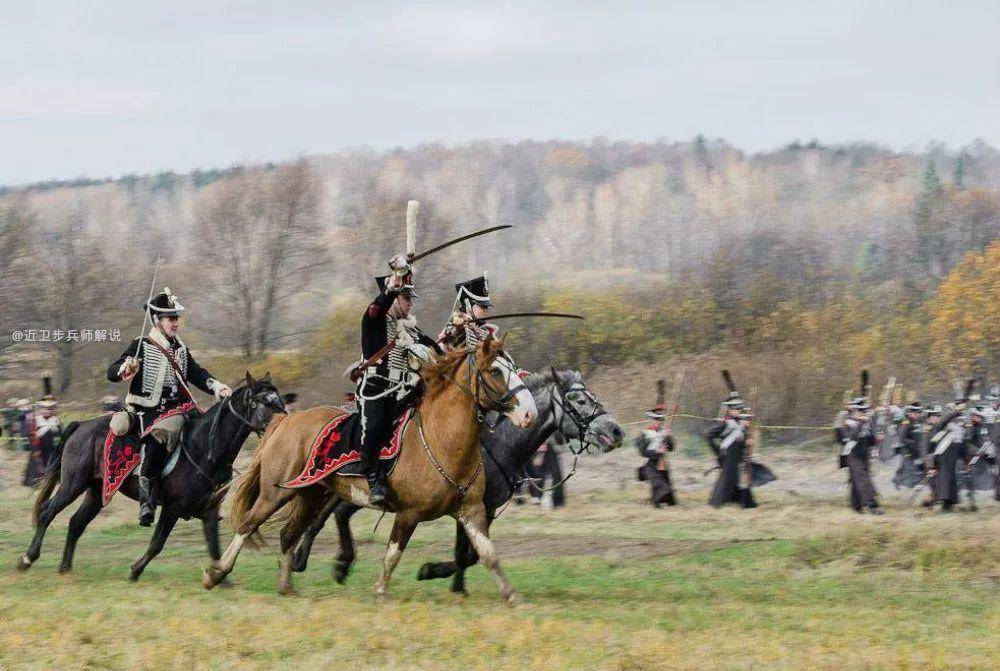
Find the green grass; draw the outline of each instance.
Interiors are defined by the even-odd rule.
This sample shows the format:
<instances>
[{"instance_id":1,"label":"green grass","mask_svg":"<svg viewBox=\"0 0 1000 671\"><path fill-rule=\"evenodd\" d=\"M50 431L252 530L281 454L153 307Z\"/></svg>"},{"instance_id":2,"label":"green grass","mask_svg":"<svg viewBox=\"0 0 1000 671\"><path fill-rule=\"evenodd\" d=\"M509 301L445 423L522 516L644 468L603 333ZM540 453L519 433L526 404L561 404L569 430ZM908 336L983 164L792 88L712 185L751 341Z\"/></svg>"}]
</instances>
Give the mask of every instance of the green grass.
<instances>
[{"instance_id":1,"label":"green grass","mask_svg":"<svg viewBox=\"0 0 1000 671\"><path fill-rule=\"evenodd\" d=\"M323 532L307 573L296 576L297 597L275 594L276 556L273 547L243 553L233 574L234 587L207 592L200 587L200 566L206 559L199 523L181 521L164 551L136 585L126 581L128 567L144 550L149 532L134 525L135 503L117 499L80 541L73 574L56 574L69 511L59 518L48 536L41 559L26 574L13 571L14 561L27 545L30 501L23 489L8 487L0 496L0 668L174 668L197 669L289 668L570 669L997 669L1000 617L997 583L992 567L1000 553L1000 506L986 504L977 515L932 516L895 506L882 518L857 517L836 500L807 501L762 489L760 509L715 511L702 504L704 492L686 492L678 509L655 511L637 504L642 495L637 485L624 490L573 494L569 509L551 511L511 506L494 526L494 536L509 552L503 566L531 605L513 610L501 605L494 582L481 566L469 570L467 598L450 595L446 581L417 582L412 579L422 561L450 558L453 523L446 519L419 527L390 586L392 602L378 607L370 593L392 518L372 532L376 516L367 510L354 518L360 559L346 586L335 585L328 576L336 545L333 529ZM12 465L1 466L11 484Z\"/></svg>"}]
</instances>

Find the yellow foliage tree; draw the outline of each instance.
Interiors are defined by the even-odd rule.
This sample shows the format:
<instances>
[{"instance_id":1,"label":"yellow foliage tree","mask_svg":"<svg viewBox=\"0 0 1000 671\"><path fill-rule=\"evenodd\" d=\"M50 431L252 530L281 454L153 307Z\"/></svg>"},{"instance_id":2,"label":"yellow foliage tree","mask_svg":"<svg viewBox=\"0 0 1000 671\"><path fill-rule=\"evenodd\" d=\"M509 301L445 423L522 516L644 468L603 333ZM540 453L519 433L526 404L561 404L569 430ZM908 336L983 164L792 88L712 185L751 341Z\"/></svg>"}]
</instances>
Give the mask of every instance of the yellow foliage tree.
<instances>
[{"instance_id":1,"label":"yellow foliage tree","mask_svg":"<svg viewBox=\"0 0 1000 671\"><path fill-rule=\"evenodd\" d=\"M931 332L933 339L933 351L943 364L958 373L970 372L995 375L1000 367L1000 254L1000 242L994 242L983 253L969 252L939 286L932 308Z\"/></svg>"}]
</instances>

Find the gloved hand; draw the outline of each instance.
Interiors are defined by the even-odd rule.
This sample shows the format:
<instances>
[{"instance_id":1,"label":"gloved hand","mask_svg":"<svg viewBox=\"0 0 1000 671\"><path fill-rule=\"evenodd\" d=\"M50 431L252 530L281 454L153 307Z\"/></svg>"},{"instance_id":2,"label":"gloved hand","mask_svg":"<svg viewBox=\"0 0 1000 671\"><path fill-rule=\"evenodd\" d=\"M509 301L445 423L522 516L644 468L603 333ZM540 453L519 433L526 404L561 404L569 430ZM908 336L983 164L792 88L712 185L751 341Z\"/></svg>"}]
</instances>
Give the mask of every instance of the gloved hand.
<instances>
[{"instance_id":1,"label":"gloved hand","mask_svg":"<svg viewBox=\"0 0 1000 671\"><path fill-rule=\"evenodd\" d=\"M124 380L129 380L137 373L140 364L141 358L131 357L132 356L126 358L122 365L120 367L118 373L120 378Z\"/></svg>"},{"instance_id":2,"label":"gloved hand","mask_svg":"<svg viewBox=\"0 0 1000 671\"><path fill-rule=\"evenodd\" d=\"M405 255L401 254L397 254L390 259L389 264L392 274L396 277L403 278L412 274L413 270Z\"/></svg>"},{"instance_id":3,"label":"gloved hand","mask_svg":"<svg viewBox=\"0 0 1000 671\"><path fill-rule=\"evenodd\" d=\"M431 361L432 352L430 348L420 343L414 343L409 345L407 349L409 354L411 354L421 361Z\"/></svg>"},{"instance_id":4,"label":"gloved hand","mask_svg":"<svg viewBox=\"0 0 1000 671\"><path fill-rule=\"evenodd\" d=\"M210 386L216 399L221 400L229 397L232 393L231 387L217 380L212 379Z\"/></svg>"}]
</instances>

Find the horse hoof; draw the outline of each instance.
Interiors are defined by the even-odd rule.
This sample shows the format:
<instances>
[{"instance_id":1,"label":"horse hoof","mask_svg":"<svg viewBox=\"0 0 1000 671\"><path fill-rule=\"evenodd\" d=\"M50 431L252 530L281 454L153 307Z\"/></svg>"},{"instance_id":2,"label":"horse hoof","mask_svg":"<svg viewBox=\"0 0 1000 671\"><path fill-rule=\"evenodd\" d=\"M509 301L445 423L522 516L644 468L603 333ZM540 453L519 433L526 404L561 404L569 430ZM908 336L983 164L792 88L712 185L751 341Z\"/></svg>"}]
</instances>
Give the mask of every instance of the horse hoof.
<instances>
[{"instance_id":1,"label":"horse hoof","mask_svg":"<svg viewBox=\"0 0 1000 671\"><path fill-rule=\"evenodd\" d=\"M225 577L216 585L221 588L228 589L234 587L234 583L227 577Z\"/></svg>"},{"instance_id":2,"label":"horse hoof","mask_svg":"<svg viewBox=\"0 0 1000 671\"><path fill-rule=\"evenodd\" d=\"M511 607L516 607L526 605L526 600L516 591L512 591L505 599L506 604Z\"/></svg>"},{"instance_id":3,"label":"horse hoof","mask_svg":"<svg viewBox=\"0 0 1000 671\"><path fill-rule=\"evenodd\" d=\"M377 592L375 595L375 600L376 604L382 605L387 604L390 600L389 596L387 592Z\"/></svg>"},{"instance_id":4,"label":"horse hoof","mask_svg":"<svg viewBox=\"0 0 1000 671\"><path fill-rule=\"evenodd\" d=\"M22 555L18 560L16 567L18 571L25 571L29 569L33 563L26 555Z\"/></svg>"},{"instance_id":5,"label":"horse hoof","mask_svg":"<svg viewBox=\"0 0 1000 671\"><path fill-rule=\"evenodd\" d=\"M419 569L416 578L418 581L422 581L432 579L432 575L431 574L432 568L430 563L424 563Z\"/></svg>"},{"instance_id":6,"label":"horse hoof","mask_svg":"<svg viewBox=\"0 0 1000 671\"><path fill-rule=\"evenodd\" d=\"M469 593L464 589L457 590L452 588L451 593L458 597L460 597L464 598L469 596Z\"/></svg>"},{"instance_id":7,"label":"horse hoof","mask_svg":"<svg viewBox=\"0 0 1000 671\"><path fill-rule=\"evenodd\" d=\"M64 566L64 565L59 567L58 572L60 575L64 575L72 572L72 566Z\"/></svg>"},{"instance_id":8,"label":"horse hoof","mask_svg":"<svg viewBox=\"0 0 1000 671\"><path fill-rule=\"evenodd\" d=\"M339 584L344 584L349 573L350 565L343 565L339 563L334 566L333 575L335 581Z\"/></svg>"},{"instance_id":9,"label":"horse hoof","mask_svg":"<svg viewBox=\"0 0 1000 671\"><path fill-rule=\"evenodd\" d=\"M129 581L132 582L137 582L141 574L141 572L137 572L133 570L131 572L130 570Z\"/></svg>"},{"instance_id":10,"label":"horse hoof","mask_svg":"<svg viewBox=\"0 0 1000 671\"><path fill-rule=\"evenodd\" d=\"M205 589L210 590L221 582L226 577L216 566L210 566L203 569L203 577L202 584Z\"/></svg>"}]
</instances>

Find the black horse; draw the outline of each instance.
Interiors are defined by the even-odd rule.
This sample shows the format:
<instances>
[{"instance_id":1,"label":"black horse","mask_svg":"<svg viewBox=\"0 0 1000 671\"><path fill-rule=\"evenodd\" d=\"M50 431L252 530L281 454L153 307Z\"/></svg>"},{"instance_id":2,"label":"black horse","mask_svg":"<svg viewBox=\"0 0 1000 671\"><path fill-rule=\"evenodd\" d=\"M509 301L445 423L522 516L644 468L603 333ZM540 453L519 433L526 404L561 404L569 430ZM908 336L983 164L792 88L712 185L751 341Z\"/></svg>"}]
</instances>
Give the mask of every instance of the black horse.
<instances>
[{"instance_id":1,"label":"black horse","mask_svg":"<svg viewBox=\"0 0 1000 671\"><path fill-rule=\"evenodd\" d=\"M219 507L232 475L234 462L249 434L262 432L276 412L285 412L283 400L267 374L262 380L255 380L246 372L246 385L237 388L227 400L216 403L204 415L189 422L179 447L176 465L162 482L160 498L163 504L157 524L146 553L131 566L130 580L136 581L148 563L159 554L178 519L195 517L201 520L209 554L214 561L220 558L218 534ZM68 428L61 453L42 482L35 506L35 534L27 551L19 559L18 570L27 570L39 556L45 532L55 517L83 493L85 498L70 520L62 561L59 569L61 573L71 571L76 543L86 527L102 510L102 448L109 429L110 415L104 415ZM134 471L122 485L120 492L135 500L139 498L137 477ZM60 488L51 496L58 483Z\"/></svg>"},{"instance_id":2,"label":"black horse","mask_svg":"<svg viewBox=\"0 0 1000 671\"><path fill-rule=\"evenodd\" d=\"M488 525L494 519L497 511L510 500L520 484L525 466L540 446L558 429L569 441L578 440L582 450L586 445L600 452L607 452L619 446L624 438L624 431L589 389L579 372L567 370L557 371L551 369L548 373L528 375L523 382L534 395L539 417L530 428L519 428L507 422L500 423L491 434L484 432L481 444L486 480L484 496ZM349 520L360 508L349 502L334 498L329 502L301 539L293 560L293 571L305 571L313 541L331 514L335 514L340 540L340 550L334 568L334 578L339 584L344 582L355 559L354 545ZM465 594L464 571L479 560L461 524L456 525L455 560L446 562L425 563L418 572L417 580L437 579L454 576L451 591Z\"/></svg>"}]
</instances>

